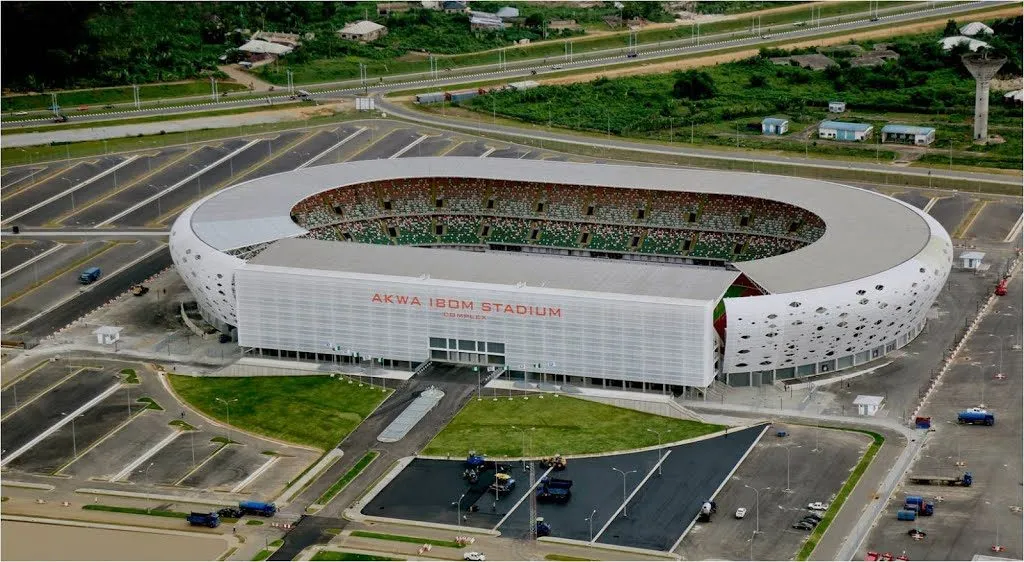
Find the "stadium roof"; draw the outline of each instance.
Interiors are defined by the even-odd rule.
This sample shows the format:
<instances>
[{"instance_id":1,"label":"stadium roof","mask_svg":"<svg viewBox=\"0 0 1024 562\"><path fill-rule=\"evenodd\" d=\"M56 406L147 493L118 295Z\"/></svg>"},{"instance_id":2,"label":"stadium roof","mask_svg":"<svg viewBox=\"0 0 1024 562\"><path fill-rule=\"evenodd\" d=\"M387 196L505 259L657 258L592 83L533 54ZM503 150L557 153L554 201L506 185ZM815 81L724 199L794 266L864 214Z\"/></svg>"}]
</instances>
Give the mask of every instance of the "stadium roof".
<instances>
[{"instance_id":1,"label":"stadium roof","mask_svg":"<svg viewBox=\"0 0 1024 562\"><path fill-rule=\"evenodd\" d=\"M258 178L224 189L197 203L189 221L196 236L212 248L223 252L307 233L290 218L291 208L306 197L341 186L379 180L420 177L459 177L540 182L750 196L792 204L816 214L827 224L825 234L817 241L795 251L769 258L734 263L737 268L770 293L779 293L825 287L886 271L920 254L933 236L928 222L909 205L871 191L818 180L762 174L690 169L487 158L436 157L396 160L374 160L319 166ZM462 259L468 259L475 254L461 253ZM429 250L409 249L411 253Z\"/></svg>"},{"instance_id":2,"label":"stadium roof","mask_svg":"<svg viewBox=\"0 0 1024 562\"><path fill-rule=\"evenodd\" d=\"M597 293L614 293L627 295L717 302L740 273L719 268L675 265L662 265L645 262L575 258L558 255L487 252L468 252L456 250L325 241L289 238L274 243L241 268L251 270L264 270L277 267L401 277L423 277L440 280L507 286L522 284L528 287Z\"/></svg>"}]
</instances>

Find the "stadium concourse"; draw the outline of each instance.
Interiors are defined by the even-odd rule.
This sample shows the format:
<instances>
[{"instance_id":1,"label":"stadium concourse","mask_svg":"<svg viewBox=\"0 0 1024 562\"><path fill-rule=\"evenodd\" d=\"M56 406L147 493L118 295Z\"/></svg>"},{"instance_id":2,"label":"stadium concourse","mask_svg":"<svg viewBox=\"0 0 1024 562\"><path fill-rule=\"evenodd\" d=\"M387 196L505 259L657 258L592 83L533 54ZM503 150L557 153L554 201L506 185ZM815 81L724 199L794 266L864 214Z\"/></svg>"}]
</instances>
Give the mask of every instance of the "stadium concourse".
<instances>
[{"instance_id":1,"label":"stadium concourse","mask_svg":"<svg viewBox=\"0 0 1024 562\"><path fill-rule=\"evenodd\" d=\"M208 321L236 337L249 352L317 361L343 361L358 355L395 368L413 369L428 360L491 366L524 378L532 372L560 383L677 391L682 387L707 388L716 379L731 385L754 385L848 368L872 361L906 345L924 328L926 314L950 272L953 247L939 222L906 203L862 189L808 179L712 171L531 161L487 162L466 158L419 158L401 162L362 162L325 166L250 180L204 198L185 210L171 230L171 255ZM558 310L559 315L503 314L497 304L525 310Z\"/></svg>"}]
</instances>

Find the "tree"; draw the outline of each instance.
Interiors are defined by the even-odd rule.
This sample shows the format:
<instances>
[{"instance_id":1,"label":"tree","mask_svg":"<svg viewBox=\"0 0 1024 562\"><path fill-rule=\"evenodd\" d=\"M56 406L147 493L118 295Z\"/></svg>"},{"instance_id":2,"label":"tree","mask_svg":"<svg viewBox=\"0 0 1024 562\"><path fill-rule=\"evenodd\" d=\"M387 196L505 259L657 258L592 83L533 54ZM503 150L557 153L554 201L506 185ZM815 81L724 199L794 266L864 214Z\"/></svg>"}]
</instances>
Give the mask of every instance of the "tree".
<instances>
[{"instance_id":1,"label":"tree","mask_svg":"<svg viewBox=\"0 0 1024 562\"><path fill-rule=\"evenodd\" d=\"M958 36L960 33L959 28L955 20L949 19L943 31L943 36L946 37Z\"/></svg>"},{"instance_id":2,"label":"tree","mask_svg":"<svg viewBox=\"0 0 1024 562\"><path fill-rule=\"evenodd\" d=\"M759 74L755 74L750 77L749 82L750 87L757 88L765 86L766 82L765 76Z\"/></svg>"},{"instance_id":3,"label":"tree","mask_svg":"<svg viewBox=\"0 0 1024 562\"><path fill-rule=\"evenodd\" d=\"M535 13L528 16L525 21L525 26L532 28L540 28L544 22L543 17L539 14Z\"/></svg>"},{"instance_id":4,"label":"tree","mask_svg":"<svg viewBox=\"0 0 1024 562\"><path fill-rule=\"evenodd\" d=\"M679 72L674 75L676 79L673 86L673 96L680 99L686 99L695 100L706 99L714 96L716 91L714 81L710 74L704 71L693 70L689 70L684 72Z\"/></svg>"}]
</instances>

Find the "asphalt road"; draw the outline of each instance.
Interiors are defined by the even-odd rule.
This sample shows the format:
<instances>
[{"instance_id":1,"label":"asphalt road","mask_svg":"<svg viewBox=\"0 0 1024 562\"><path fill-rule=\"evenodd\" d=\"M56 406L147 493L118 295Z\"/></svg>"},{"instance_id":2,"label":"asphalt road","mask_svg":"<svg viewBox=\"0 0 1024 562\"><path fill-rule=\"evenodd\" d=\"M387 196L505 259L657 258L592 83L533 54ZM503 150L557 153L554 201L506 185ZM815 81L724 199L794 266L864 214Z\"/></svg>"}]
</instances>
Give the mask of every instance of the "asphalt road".
<instances>
[{"instance_id":1,"label":"asphalt road","mask_svg":"<svg viewBox=\"0 0 1024 562\"><path fill-rule=\"evenodd\" d=\"M3 416L32 400L66 378L75 376L80 371L81 367L65 361L52 361L39 365L28 375L18 379L0 392L0 412Z\"/></svg>"},{"instance_id":2,"label":"asphalt road","mask_svg":"<svg viewBox=\"0 0 1024 562\"><path fill-rule=\"evenodd\" d=\"M6 278L11 269L20 265L32 258L54 247L57 243L47 240L26 240L26 241L13 244L0 250L0 270Z\"/></svg>"},{"instance_id":3,"label":"asphalt road","mask_svg":"<svg viewBox=\"0 0 1024 562\"><path fill-rule=\"evenodd\" d=\"M243 480L271 458L263 454L255 446L231 444L227 446L219 453L197 470L181 481L181 486L212 490L216 489L227 490Z\"/></svg>"},{"instance_id":4,"label":"asphalt road","mask_svg":"<svg viewBox=\"0 0 1024 562\"><path fill-rule=\"evenodd\" d=\"M142 405L132 402L132 412L138 414L131 421L102 443L62 470L60 473L80 478L95 478L109 480L157 443L168 435L177 432L175 428L168 426L165 420L151 414L154 410L141 410ZM141 396L141 390L132 384L127 390L118 390L127 417L128 395L129 390L133 401ZM143 470L149 466L147 462L140 466Z\"/></svg>"},{"instance_id":5,"label":"asphalt road","mask_svg":"<svg viewBox=\"0 0 1024 562\"><path fill-rule=\"evenodd\" d=\"M447 155L450 156L460 156L464 157L469 156L480 156L486 153L489 149L489 147L481 141L467 141L462 143L450 151Z\"/></svg>"},{"instance_id":6,"label":"asphalt road","mask_svg":"<svg viewBox=\"0 0 1024 562\"><path fill-rule=\"evenodd\" d=\"M20 168L4 171L0 178L0 193L5 197L8 193L32 183L39 177L45 177L50 171L52 165L29 165Z\"/></svg>"},{"instance_id":7,"label":"asphalt road","mask_svg":"<svg viewBox=\"0 0 1024 562\"><path fill-rule=\"evenodd\" d=\"M929 211L929 214L939 222L947 231L952 236L960 223L970 210L977 200L969 195L955 194L950 196L938 199Z\"/></svg>"},{"instance_id":8,"label":"asphalt road","mask_svg":"<svg viewBox=\"0 0 1024 562\"><path fill-rule=\"evenodd\" d=\"M382 138L379 138L359 153L350 159L350 161L358 161L380 159L386 159L391 157L410 144L418 139L421 135L410 129L399 129L389 133Z\"/></svg>"},{"instance_id":9,"label":"asphalt road","mask_svg":"<svg viewBox=\"0 0 1024 562\"><path fill-rule=\"evenodd\" d=\"M990 204L984 207L966 234L966 237L987 240L1001 240L1009 235L1012 228L1024 211L1024 207L1020 204Z\"/></svg>"},{"instance_id":10,"label":"asphalt road","mask_svg":"<svg viewBox=\"0 0 1024 562\"><path fill-rule=\"evenodd\" d=\"M70 277L70 273L74 271L75 285L77 285L77 277L81 269L74 267L75 263L83 260L103 250L105 242L101 240L90 240L79 243L66 243L46 257L18 270L5 275L3 282L0 286L0 294L5 302L4 307L8 304L15 304L18 300L10 301L19 295L24 294L31 286L64 272L58 279L63 279L65 290L73 285L67 282ZM11 323L10 317L5 317L4 324ZM27 295L21 298L32 298Z\"/></svg>"},{"instance_id":11,"label":"asphalt road","mask_svg":"<svg viewBox=\"0 0 1024 562\"><path fill-rule=\"evenodd\" d=\"M125 160L125 156L102 156L92 161L81 161L70 168L30 188L21 190L3 200L4 213L4 223L17 224L20 219L11 218L20 215L29 209L65 192L84 182L89 180L110 169Z\"/></svg>"},{"instance_id":12,"label":"asphalt road","mask_svg":"<svg viewBox=\"0 0 1024 562\"><path fill-rule=\"evenodd\" d=\"M187 475L194 467L198 467L203 463L213 454L221 449L222 444L210 441L215 435L207 431L196 431L181 434L173 441L137 468L126 480L145 485L173 485ZM195 466L192 461L193 449L195 453Z\"/></svg>"},{"instance_id":13,"label":"asphalt road","mask_svg":"<svg viewBox=\"0 0 1024 562\"><path fill-rule=\"evenodd\" d=\"M931 199L932 198L916 192L904 192L894 195L894 197L919 209L924 209Z\"/></svg>"}]
</instances>

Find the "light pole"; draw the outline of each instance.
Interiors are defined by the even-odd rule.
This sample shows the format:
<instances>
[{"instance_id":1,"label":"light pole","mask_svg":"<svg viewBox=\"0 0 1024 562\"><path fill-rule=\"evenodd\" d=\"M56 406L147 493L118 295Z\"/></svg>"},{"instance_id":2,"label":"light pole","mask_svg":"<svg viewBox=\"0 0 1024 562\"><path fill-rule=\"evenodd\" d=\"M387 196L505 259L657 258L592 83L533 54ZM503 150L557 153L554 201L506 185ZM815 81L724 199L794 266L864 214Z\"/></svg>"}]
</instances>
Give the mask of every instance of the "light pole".
<instances>
[{"instance_id":1,"label":"light pole","mask_svg":"<svg viewBox=\"0 0 1024 562\"><path fill-rule=\"evenodd\" d=\"M197 197L201 196L202 188L201 180L202 170L199 166L193 164L189 164L189 168L195 168L199 174L196 175L197 185Z\"/></svg>"},{"instance_id":2,"label":"light pole","mask_svg":"<svg viewBox=\"0 0 1024 562\"><path fill-rule=\"evenodd\" d=\"M462 519L461 514L461 502L467 493L463 493L459 498L457 502L457 525L461 528Z\"/></svg>"},{"instance_id":3,"label":"light pole","mask_svg":"<svg viewBox=\"0 0 1024 562\"><path fill-rule=\"evenodd\" d=\"M228 429L228 436L230 442L231 438L230 409L230 403L239 401L235 398L230 400L225 400L219 397L215 397L215 400L224 404L226 409L226 417Z\"/></svg>"},{"instance_id":4,"label":"light pole","mask_svg":"<svg viewBox=\"0 0 1024 562\"><path fill-rule=\"evenodd\" d=\"M783 491L786 493L792 493L793 491L790 486L790 470L791 448L800 448L803 446L797 445L790 445L782 447L786 450L787 456L787 483L786 487Z\"/></svg>"},{"instance_id":5,"label":"light pole","mask_svg":"<svg viewBox=\"0 0 1024 562\"><path fill-rule=\"evenodd\" d=\"M590 516L585 519L589 524L589 530L590 540L591 544L594 540L593 527L593 518L596 513L597 509L595 507Z\"/></svg>"},{"instance_id":6,"label":"light pole","mask_svg":"<svg viewBox=\"0 0 1024 562\"><path fill-rule=\"evenodd\" d=\"M750 541L750 560L753 561L754 559L753 549L754 547L754 540L756 536L757 532L758 531L754 531L751 536Z\"/></svg>"},{"instance_id":7,"label":"light pole","mask_svg":"<svg viewBox=\"0 0 1024 562\"><path fill-rule=\"evenodd\" d=\"M73 444L73 458L77 458L77 446L75 426L75 420L80 417L84 417L84 415L79 415L77 416L73 416L69 419L71 419L72 432ZM60 412L62 416L68 416L68 414L64 412Z\"/></svg>"},{"instance_id":8,"label":"light pole","mask_svg":"<svg viewBox=\"0 0 1024 562\"><path fill-rule=\"evenodd\" d=\"M658 476L662 475L662 468L661 461L663 457L663 446L662 433L671 430L666 430L660 431L649 428L647 428L646 431L657 434L658 440Z\"/></svg>"},{"instance_id":9,"label":"light pole","mask_svg":"<svg viewBox=\"0 0 1024 562\"><path fill-rule=\"evenodd\" d=\"M760 533L759 526L759 494L760 490L754 487L744 483L744 487L752 489L755 493L755 529L754 533ZM770 489L770 487L765 487L764 490Z\"/></svg>"},{"instance_id":10,"label":"light pole","mask_svg":"<svg viewBox=\"0 0 1024 562\"><path fill-rule=\"evenodd\" d=\"M637 472L637 470L624 471L614 467L612 467L613 470L618 472L622 474L623 484L623 517L626 518L628 517L627 512L626 497L626 475Z\"/></svg>"}]
</instances>

